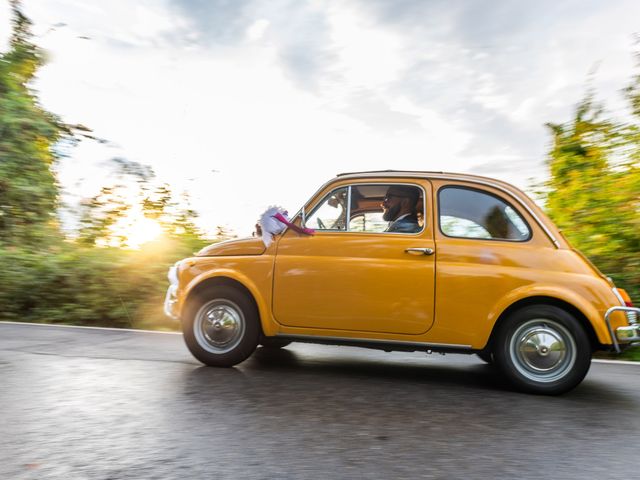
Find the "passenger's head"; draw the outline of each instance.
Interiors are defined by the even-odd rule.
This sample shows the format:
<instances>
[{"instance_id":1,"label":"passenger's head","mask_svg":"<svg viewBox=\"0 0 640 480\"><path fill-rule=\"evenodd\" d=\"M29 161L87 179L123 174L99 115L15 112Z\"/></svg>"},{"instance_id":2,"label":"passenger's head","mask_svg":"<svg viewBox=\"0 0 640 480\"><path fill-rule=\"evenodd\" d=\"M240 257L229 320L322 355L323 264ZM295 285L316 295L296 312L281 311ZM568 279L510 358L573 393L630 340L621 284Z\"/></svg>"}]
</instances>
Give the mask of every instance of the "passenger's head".
<instances>
[{"instance_id":1,"label":"passenger's head","mask_svg":"<svg viewBox=\"0 0 640 480\"><path fill-rule=\"evenodd\" d=\"M416 206L419 196L419 190L415 187L398 185L394 185L388 189L381 205L383 210L383 219L386 221L393 221L403 214L416 214Z\"/></svg>"}]
</instances>

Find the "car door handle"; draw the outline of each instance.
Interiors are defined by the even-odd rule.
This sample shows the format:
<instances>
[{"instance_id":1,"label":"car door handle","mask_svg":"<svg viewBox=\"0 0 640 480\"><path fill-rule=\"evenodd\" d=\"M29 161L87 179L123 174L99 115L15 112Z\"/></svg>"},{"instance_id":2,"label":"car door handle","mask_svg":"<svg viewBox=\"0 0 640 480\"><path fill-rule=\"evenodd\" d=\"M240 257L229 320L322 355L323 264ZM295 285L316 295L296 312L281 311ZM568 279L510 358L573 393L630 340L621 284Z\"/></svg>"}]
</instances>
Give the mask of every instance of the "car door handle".
<instances>
[{"instance_id":1,"label":"car door handle","mask_svg":"<svg viewBox=\"0 0 640 480\"><path fill-rule=\"evenodd\" d=\"M431 248L409 248L405 249L405 253L407 253L413 255L433 255L435 252L435 250Z\"/></svg>"}]
</instances>

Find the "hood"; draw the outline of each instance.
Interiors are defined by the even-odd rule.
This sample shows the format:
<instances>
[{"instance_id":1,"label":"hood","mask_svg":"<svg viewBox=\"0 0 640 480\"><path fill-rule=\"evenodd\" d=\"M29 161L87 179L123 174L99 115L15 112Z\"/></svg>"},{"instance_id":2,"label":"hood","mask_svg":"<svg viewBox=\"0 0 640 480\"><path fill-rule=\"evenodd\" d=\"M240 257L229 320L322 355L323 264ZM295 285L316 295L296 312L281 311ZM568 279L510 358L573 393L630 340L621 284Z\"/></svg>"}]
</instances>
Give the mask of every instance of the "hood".
<instances>
[{"instance_id":1,"label":"hood","mask_svg":"<svg viewBox=\"0 0 640 480\"><path fill-rule=\"evenodd\" d=\"M260 237L250 237L250 238L231 240L213 244L203 248L195 255L199 257L208 256L230 256L253 255L261 255L266 249L265 245Z\"/></svg>"}]
</instances>

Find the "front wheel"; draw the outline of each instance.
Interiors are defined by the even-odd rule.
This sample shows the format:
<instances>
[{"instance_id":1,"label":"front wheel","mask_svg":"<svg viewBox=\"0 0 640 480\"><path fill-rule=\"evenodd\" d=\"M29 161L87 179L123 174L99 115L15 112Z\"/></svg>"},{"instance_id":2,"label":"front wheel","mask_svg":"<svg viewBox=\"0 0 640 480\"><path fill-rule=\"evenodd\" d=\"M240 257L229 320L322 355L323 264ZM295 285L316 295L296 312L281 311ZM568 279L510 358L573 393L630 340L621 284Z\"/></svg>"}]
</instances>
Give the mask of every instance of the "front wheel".
<instances>
[{"instance_id":1,"label":"front wheel","mask_svg":"<svg viewBox=\"0 0 640 480\"><path fill-rule=\"evenodd\" d=\"M581 382L589 370L592 350L588 337L582 326L570 313L557 307L548 305L534 305L516 311L507 318L500 328L494 350L494 359L497 365L511 383L518 388L526 392L553 395L560 394L571 390Z\"/></svg>"},{"instance_id":2,"label":"front wheel","mask_svg":"<svg viewBox=\"0 0 640 480\"><path fill-rule=\"evenodd\" d=\"M188 305L183 324L183 331L185 342L193 355L204 364L211 366L230 367L243 361L253 353L257 346L260 334L259 318L256 306L248 296L235 288L220 286L206 291L202 293Z\"/></svg>"}]
</instances>

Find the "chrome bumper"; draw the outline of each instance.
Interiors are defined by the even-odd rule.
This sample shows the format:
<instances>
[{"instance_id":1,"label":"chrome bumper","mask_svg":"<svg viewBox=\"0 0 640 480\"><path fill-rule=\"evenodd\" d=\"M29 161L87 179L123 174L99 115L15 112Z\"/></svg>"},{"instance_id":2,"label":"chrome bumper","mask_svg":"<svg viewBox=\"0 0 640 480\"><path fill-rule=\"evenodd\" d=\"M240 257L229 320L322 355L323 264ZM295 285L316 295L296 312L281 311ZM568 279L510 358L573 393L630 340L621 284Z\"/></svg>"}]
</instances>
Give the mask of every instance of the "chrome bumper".
<instances>
[{"instance_id":1,"label":"chrome bumper","mask_svg":"<svg viewBox=\"0 0 640 480\"><path fill-rule=\"evenodd\" d=\"M178 267L180 262L176 262L176 264L169 268L167 276L170 284L165 297L164 306L164 313L169 317L176 320L180 320L175 311L178 299L177 294L179 281L178 278Z\"/></svg>"},{"instance_id":2,"label":"chrome bumper","mask_svg":"<svg viewBox=\"0 0 640 480\"><path fill-rule=\"evenodd\" d=\"M170 285L168 289L165 297L164 306L164 311L165 315L175 320L179 320L179 318L175 312L175 308L177 304L177 285Z\"/></svg>"},{"instance_id":3,"label":"chrome bumper","mask_svg":"<svg viewBox=\"0 0 640 480\"><path fill-rule=\"evenodd\" d=\"M616 306L608 309L604 317L612 339L614 348L617 353L621 351L619 343L632 344L640 342L640 323L637 322L640 315L640 308L621 306ZM610 319L611 314L617 311L621 311L626 312L627 316L628 326L624 326L616 328L615 333L611 326Z\"/></svg>"}]
</instances>

